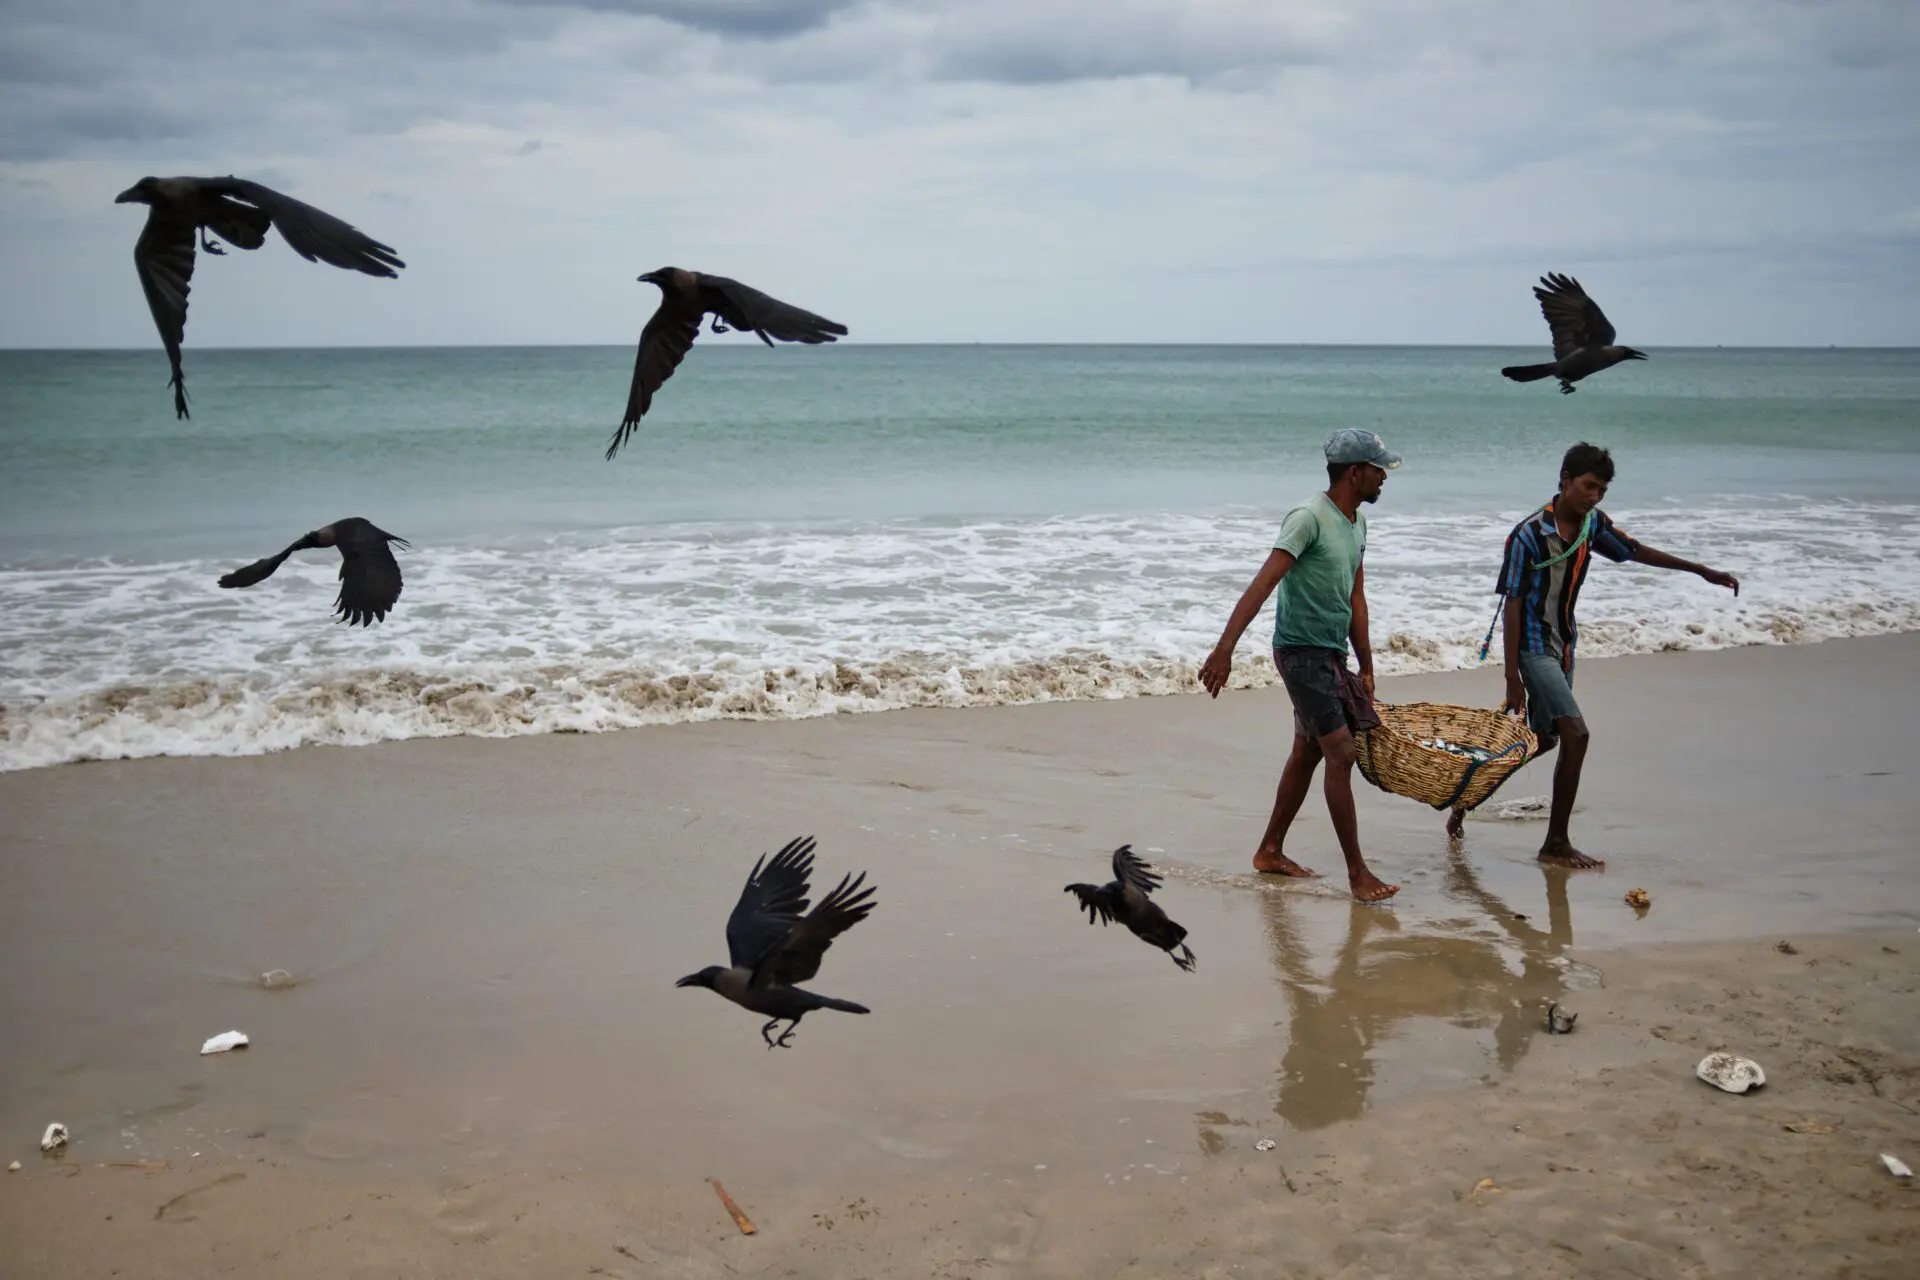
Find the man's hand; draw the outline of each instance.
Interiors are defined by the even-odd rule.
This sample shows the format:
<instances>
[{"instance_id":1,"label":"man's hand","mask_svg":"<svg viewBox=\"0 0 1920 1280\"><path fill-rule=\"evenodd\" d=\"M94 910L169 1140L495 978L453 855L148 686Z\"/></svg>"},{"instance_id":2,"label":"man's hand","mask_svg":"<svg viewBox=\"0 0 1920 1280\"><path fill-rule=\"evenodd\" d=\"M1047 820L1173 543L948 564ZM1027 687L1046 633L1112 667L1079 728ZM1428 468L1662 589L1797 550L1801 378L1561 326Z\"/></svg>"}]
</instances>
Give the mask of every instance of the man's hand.
<instances>
[{"instance_id":1,"label":"man's hand","mask_svg":"<svg viewBox=\"0 0 1920 1280\"><path fill-rule=\"evenodd\" d=\"M1516 714L1525 715L1527 699L1525 684L1516 672L1507 677L1506 685L1505 706Z\"/></svg>"},{"instance_id":2,"label":"man's hand","mask_svg":"<svg viewBox=\"0 0 1920 1280\"><path fill-rule=\"evenodd\" d=\"M1200 681L1211 696L1216 697L1225 686L1231 673L1233 655L1232 650L1223 650L1217 647L1202 664L1199 675Z\"/></svg>"},{"instance_id":3,"label":"man's hand","mask_svg":"<svg viewBox=\"0 0 1920 1280\"><path fill-rule=\"evenodd\" d=\"M1739 594L1740 584L1738 579L1732 575L1724 572L1703 566L1699 571L1699 576L1704 580L1714 585L1732 589L1736 598Z\"/></svg>"},{"instance_id":4,"label":"man's hand","mask_svg":"<svg viewBox=\"0 0 1920 1280\"><path fill-rule=\"evenodd\" d=\"M1359 680L1369 702L1373 702L1375 698L1375 677L1372 668L1366 668L1359 671Z\"/></svg>"}]
</instances>

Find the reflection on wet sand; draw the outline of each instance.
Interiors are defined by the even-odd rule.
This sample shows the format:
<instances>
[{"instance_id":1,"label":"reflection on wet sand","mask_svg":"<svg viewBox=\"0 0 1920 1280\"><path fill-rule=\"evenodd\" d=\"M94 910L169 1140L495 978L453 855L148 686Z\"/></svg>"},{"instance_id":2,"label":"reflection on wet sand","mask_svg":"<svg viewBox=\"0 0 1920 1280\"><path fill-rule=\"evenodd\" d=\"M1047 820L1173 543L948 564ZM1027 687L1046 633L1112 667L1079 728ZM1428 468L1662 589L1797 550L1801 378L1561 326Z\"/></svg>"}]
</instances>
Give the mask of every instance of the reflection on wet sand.
<instances>
[{"instance_id":1,"label":"reflection on wet sand","mask_svg":"<svg viewBox=\"0 0 1920 1280\"><path fill-rule=\"evenodd\" d=\"M1544 1028L1544 1007L1565 994L1570 968L1563 955L1573 938L1565 872L1544 868L1548 920L1544 929L1481 886L1464 856L1456 849L1450 854L1444 890L1451 900L1473 909L1472 916L1412 925L1379 908L1352 903L1345 935L1324 975L1315 972L1306 909L1323 910L1325 903L1282 892L1263 894L1268 939L1290 1010L1287 1045L1278 1074L1275 1112L1294 1128L1312 1129L1361 1116L1374 1085L1381 1045L1415 1019L1438 1019L1458 1028L1492 1029L1492 1054L1504 1071L1517 1063Z\"/></svg>"}]
</instances>

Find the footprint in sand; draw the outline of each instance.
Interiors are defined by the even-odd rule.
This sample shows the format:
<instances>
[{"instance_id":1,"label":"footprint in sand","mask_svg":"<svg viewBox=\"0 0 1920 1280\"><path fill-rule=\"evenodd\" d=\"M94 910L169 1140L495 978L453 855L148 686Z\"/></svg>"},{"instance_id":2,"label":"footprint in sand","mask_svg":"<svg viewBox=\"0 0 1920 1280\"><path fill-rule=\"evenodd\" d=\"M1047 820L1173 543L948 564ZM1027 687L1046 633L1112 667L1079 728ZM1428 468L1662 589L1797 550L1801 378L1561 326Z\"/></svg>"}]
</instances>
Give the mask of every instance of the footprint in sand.
<instances>
[{"instance_id":1,"label":"footprint in sand","mask_svg":"<svg viewBox=\"0 0 1920 1280\"><path fill-rule=\"evenodd\" d=\"M435 1229L454 1239L476 1239L485 1237L493 1228L492 1213L500 1199L497 1192L482 1189L485 1184L454 1179L442 1179L428 1219Z\"/></svg>"},{"instance_id":2,"label":"footprint in sand","mask_svg":"<svg viewBox=\"0 0 1920 1280\"><path fill-rule=\"evenodd\" d=\"M989 1255L996 1263L1025 1263L1032 1258L1043 1223L1040 1217L1023 1209L1007 1209L992 1215L985 1235Z\"/></svg>"},{"instance_id":3,"label":"footprint in sand","mask_svg":"<svg viewBox=\"0 0 1920 1280\"><path fill-rule=\"evenodd\" d=\"M204 1185L179 1194L159 1206L154 1213L154 1220L180 1224L197 1221L198 1211L206 1207L207 1196L217 1188L244 1180L247 1174L239 1172L229 1172Z\"/></svg>"}]
</instances>

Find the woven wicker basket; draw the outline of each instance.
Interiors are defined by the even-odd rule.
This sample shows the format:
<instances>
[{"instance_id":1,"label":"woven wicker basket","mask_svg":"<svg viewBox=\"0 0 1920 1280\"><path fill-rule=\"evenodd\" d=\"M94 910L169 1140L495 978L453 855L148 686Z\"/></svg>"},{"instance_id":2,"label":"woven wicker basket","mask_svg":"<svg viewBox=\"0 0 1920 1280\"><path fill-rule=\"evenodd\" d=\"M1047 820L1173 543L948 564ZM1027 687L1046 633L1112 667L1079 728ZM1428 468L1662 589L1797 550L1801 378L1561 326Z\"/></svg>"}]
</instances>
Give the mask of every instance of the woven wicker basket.
<instances>
[{"instance_id":1,"label":"woven wicker basket","mask_svg":"<svg viewBox=\"0 0 1920 1280\"><path fill-rule=\"evenodd\" d=\"M1507 778L1537 753L1538 740L1522 719L1494 709L1428 703L1374 704L1382 726L1359 736L1357 743L1358 765L1368 781L1381 789L1426 803L1436 809L1475 808L1486 801ZM1438 740L1487 751L1490 758L1481 761L1424 743Z\"/></svg>"}]
</instances>

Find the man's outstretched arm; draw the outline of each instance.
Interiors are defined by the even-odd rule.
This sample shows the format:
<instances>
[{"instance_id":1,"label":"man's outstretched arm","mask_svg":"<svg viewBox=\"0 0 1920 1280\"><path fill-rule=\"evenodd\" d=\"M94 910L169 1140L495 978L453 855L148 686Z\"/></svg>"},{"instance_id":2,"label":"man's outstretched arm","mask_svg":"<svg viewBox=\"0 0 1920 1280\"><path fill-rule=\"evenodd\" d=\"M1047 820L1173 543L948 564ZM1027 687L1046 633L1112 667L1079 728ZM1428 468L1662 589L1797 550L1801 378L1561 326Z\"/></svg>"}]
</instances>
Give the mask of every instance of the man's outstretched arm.
<instances>
[{"instance_id":1,"label":"man's outstretched arm","mask_svg":"<svg viewBox=\"0 0 1920 1280\"><path fill-rule=\"evenodd\" d=\"M1276 587L1296 561L1291 552L1275 548L1271 553L1234 608L1220 640L1200 669L1200 680L1211 696L1216 696L1224 688L1231 671L1233 653L1245 631L1257 616Z\"/></svg>"},{"instance_id":2,"label":"man's outstretched arm","mask_svg":"<svg viewBox=\"0 0 1920 1280\"><path fill-rule=\"evenodd\" d=\"M1738 579L1731 574L1680 558L1635 541L1632 545L1632 559L1636 562L1659 568L1689 572L1714 585L1730 588L1738 597L1740 585Z\"/></svg>"}]
</instances>

